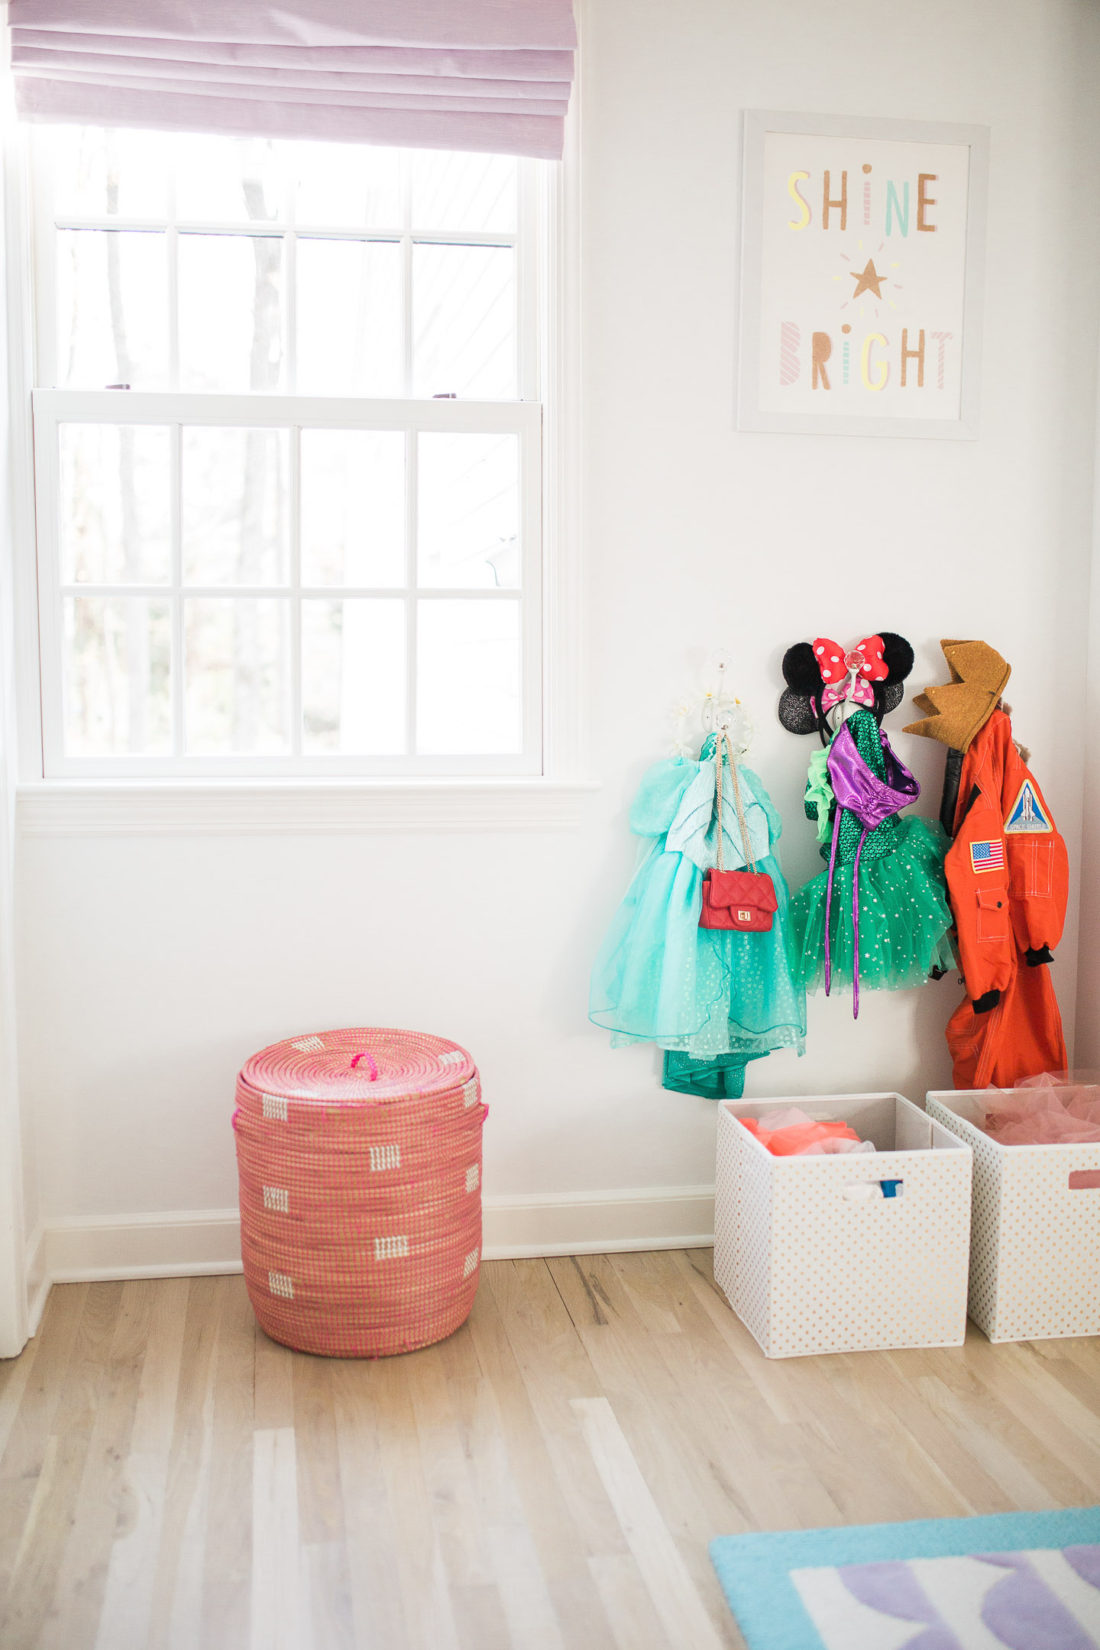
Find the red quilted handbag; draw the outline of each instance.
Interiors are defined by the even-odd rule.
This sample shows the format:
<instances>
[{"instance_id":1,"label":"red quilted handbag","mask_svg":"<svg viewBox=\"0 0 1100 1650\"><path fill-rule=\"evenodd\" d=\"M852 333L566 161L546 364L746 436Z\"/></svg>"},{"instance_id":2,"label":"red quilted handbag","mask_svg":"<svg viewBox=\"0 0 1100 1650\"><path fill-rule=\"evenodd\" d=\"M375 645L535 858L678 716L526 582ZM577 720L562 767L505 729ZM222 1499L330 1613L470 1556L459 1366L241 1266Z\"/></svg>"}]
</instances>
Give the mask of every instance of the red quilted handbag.
<instances>
[{"instance_id":1,"label":"red quilted handbag","mask_svg":"<svg viewBox=\"0 0 1100 1650\"><path fill-rule=\"evenodd\" d=\"M778 902L773 883L767 874L756 870L744 818L736 765L727 735L720 732L716 744L717 867L704 873L699 927L747 932L763 932L771 929ZM723 868L722 800L724 787L723 766L723 746L728 755L745 859L752 869L728 871Z\"/></svg>"},{"instance_id":2,"label":"red quilted handbag","mask_svg":"<svg viewBox=\"0 0 1100 1650\"><path fill-rule=\"evenodd\" d=\"M703 898L700 927L755 932L771 930L778 904L774 886L769 876L762 872L713 870L705 872L702 891Z\"/></svg>"}]
</instances>

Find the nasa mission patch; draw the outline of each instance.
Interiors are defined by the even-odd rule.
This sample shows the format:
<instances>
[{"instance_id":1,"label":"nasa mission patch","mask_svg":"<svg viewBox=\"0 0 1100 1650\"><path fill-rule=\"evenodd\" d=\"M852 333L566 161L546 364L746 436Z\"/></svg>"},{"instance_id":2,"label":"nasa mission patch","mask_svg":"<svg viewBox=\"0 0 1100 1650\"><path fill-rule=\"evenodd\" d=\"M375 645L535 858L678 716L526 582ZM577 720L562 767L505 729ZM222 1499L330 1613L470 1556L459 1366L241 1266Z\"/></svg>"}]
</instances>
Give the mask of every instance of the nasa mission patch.
<instances>
[{"instance_id":1,"label":"nasa mission patch","mask_svg":"<svg viewBox=\"0 0 1100 1650\"><path fill-rule=\"evenodd\" d=\"M1009 834L1039 834L1052 833L1054 829L1052 820L1047 816L1031 781L1027 779L1021 787L1019 793L1004 822L1004 833Z\"/></svg>"}]
</instances>

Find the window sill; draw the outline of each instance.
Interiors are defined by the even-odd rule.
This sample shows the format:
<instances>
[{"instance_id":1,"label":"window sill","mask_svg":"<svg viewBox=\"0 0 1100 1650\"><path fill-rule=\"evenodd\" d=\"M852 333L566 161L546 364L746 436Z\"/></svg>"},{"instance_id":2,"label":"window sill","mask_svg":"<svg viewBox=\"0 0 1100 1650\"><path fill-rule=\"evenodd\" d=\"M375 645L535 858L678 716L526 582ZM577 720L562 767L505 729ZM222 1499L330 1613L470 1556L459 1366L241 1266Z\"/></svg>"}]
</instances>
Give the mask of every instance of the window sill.
<instances>
[{"instance_id":1,"label":"window sill","mask_svg":"<svg viewBox=\"0 0 1100 1650\"><path fill-rule=\"evenodd\" d=\"M397 831L493 831L570 829L580 822L585 799L599 787L595 782L540 779L430 780L189 781L35 782L17 787L16 826L23 837L154 835L358 834Z\"/></svg>"}]
</instances>

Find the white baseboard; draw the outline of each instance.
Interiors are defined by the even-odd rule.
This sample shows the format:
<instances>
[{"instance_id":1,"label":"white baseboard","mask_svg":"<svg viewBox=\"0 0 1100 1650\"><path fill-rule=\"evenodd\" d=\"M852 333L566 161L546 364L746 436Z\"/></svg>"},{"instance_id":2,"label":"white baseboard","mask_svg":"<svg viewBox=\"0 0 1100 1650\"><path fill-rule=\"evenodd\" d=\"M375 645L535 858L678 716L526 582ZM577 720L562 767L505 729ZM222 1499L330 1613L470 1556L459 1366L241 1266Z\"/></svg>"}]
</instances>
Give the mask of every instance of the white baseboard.
<instances>
[{"instance_id":1,"label":"white baseboard","mask_svg":"<svg viewBox=\"0 0 1100 1650\"><path fill-rule=\"evenodd\" d=\"M24 1272L27 1296L27 1332L30 1337L37 1333L52 1281L47 1270L45 1231L40 1223L27 1240Z\"/></svg>"},{"instance_id":2,"label":"white baseboard","mask_svg":"<svg viewBox=\"0 0 1100 1650\"><path fill-rule=\"evenodd\" d=\"M690 1187L598 1192L580 1198L572 1194L549 1194L511 1199L486 1199L483 1212L483 1256L486 1260L708 1246L713 1242L714 1198L713 1187ZM32 1301L37 1303L36 1323L51 1283L232 1273L241 1271L239 1217L236 1208L200 1212L182 1211L120 1217L109 1221L75 1217L50 1222L37 1235L27 1263L35 1262Z\"/></svg>"},{"instance_id":3,"label":"white baseboard","mask_svg":"<svg viewBox=\"0 0 1100 1650\"><path fill-rule=\"evenodd\" d=\"M714 1186L691 1186L598 1192L580 1198L573 1194L545 1194L513 1199L486 1199L483 1212L483 1259L499 1259L711 1246L714 1232Z\"/></svg>"},{"instance_id":4,"label":"white baseboard","mask_svg":"<svg viewBox=\"0 0 1100 1650\"><path fill-rule=\"evenodd\" d=\"M112 1221L73 1217L47 1224L44 1235L47 1274L51 1282L66 1282L229 1273L241 1271L239 1214L236 1208L201 1212L186 1211L120 1217Z\"/></svg>"}]
</instances>

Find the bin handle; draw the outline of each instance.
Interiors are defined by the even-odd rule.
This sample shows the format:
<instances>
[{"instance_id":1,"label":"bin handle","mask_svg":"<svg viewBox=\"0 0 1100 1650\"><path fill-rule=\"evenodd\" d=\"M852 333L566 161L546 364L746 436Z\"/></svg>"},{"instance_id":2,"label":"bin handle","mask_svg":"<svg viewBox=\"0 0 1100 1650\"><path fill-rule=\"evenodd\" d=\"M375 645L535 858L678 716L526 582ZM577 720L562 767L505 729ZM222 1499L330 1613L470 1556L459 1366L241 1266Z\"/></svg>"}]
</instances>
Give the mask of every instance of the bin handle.
<instances>
[{"instance_id":1,"label":"bin handle","mask_svg":"<svg viewBox=\"0 0 1100 1650\"><path fill-rule=\"evenodd\" d=\"M1083 1189L1095 1189L1100 1188L1100 1170L1082 1170L1070 1172L1068 1179L1068 1188L1074 1190Z\"/></svg>"},{"instance_id":2,"label":"bin handle","mask_svg":"<svg viewBox=\"0 0 1100 1650\"><path fill-rule=\"evenodd\" d=\"M379 1074L377 1065L368 1051L361 1051L352 1058L350 1065L350 1069L354 1070L362 1060L367 1060L369 1067L369 1080L373 1082L378 1078Z\"/></svg>"},{"instance_id":3,"label":"bin handle","mask_svg":"<svg viewBox=\"0 0 1100 1650\"><path fill-rule=\"evenodd\" d=\"M883 1198L892 1199L903 1195L904 1180L899 1177L849 1182L842 1189L845 1197L854 1201L869 1201L874 1195L875 1191L879 1192Z\"/></svg>"}]
</instances>

